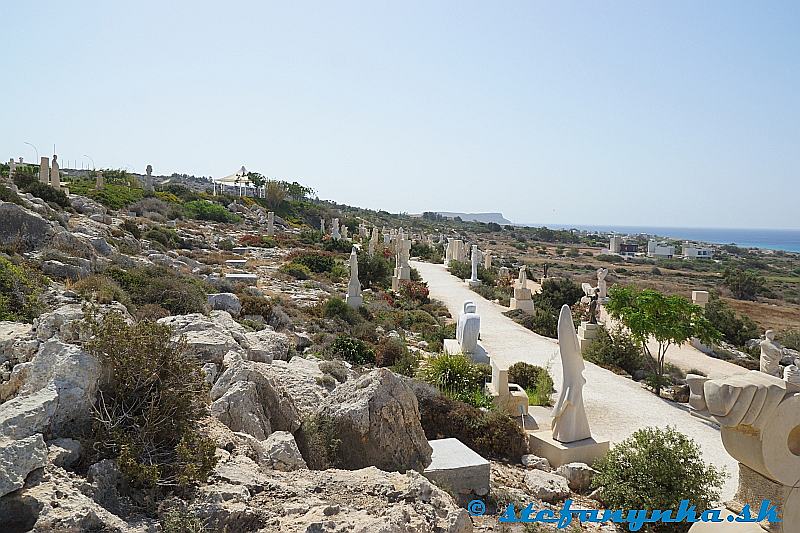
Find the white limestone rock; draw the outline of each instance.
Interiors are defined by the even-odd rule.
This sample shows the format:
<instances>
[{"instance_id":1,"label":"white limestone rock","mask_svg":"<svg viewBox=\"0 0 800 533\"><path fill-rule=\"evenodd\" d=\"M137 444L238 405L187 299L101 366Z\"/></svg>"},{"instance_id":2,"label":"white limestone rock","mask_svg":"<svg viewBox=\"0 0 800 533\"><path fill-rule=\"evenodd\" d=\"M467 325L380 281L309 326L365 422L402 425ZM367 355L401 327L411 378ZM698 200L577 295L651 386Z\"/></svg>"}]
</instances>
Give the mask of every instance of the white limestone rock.
<instances>
[{"instance_id":1,"label":"white limestone rock","mask_svg":"<svg viewBox=\"0 0 800 533\"><path fill-rule=\"evenodd\" d=\"M51 385L46 388L28 395L14 397L0 405L0 438L22 439L38 433L44 433L49 432L52 418L58 405L58 395L55 385Z\"/></svg>"},{"instance_id":2,"label":"white limestone rock","mask_svg":"<svg viewBox=\"0 0 800 533\"><path fill-rule=\"evenodd\" d=\"M158 320L158 323L173 327L173 336L175 340L183 336L189 347L190 352L201 361L206 362L222 363L223 359L228 352L238 353L243 356L246 352L234 338L230 331L217 321L198 313L166 317Z\"/></svg>"},{"instance_id":3,"label":"white limestone rock","mask_svg":"<svg viewBox=\"0 0 800 533\"><path fill-rule=\"evenodd\" d=\"M524 466L529 469L534 469L546 471L548 472L552 470L552 468L547 458L543 458L532 454L526 454L521 457L521 461Z\"/></svg>"},{"instance_id":4,"label":"white limestone rock","mask_svg":"<svg viewBox=\"0 0 800 533\"><path fill-rule=\"evenodd\" d=\"M432 449L426 438L420 422L420 415L417 400L413 392L404 381L388 369L379 368L361 377L338 386L322 404L319 410L319 416L331 421L337 438L341 440L338 458L344 468L355 469L373 466L389 471L423 470L431 463Z\"/></svg>"},{"instance_id":5,"label":"white limestone rock","mask_svg":"<svg viewBox=\"0 0 800 533\"><path fill-rule=\"evenodd\" d=\"M559 475L539 470L529 470L525 476L525 484L532 495L543 501L551 503L562 499L566 497L570 494L570 489L567 480L563 477Z\"/></svg>"},{"instance_id":6,"label":"white limestone rock","mask_svg":"<svg viewBox=\"0 0 800 533\"><path fill-rule=\"evenodd\" d=\"M266 459L273 469L285 471L289 471L308 468L300 452L296 442L292 434L284 431L276 431L269 436L263 443Z\"/></svg>"},{"instance_id":7,"label":"white limestone rock","mask_svg":"<svg viewBox=\"0 0 800 533\"><path fill-rule=\"evenodd\" d=\"M47 447L41 434L33 435L17 440L0 439L0 497L23 487L25 480L29 473L36 469L44 467L47 462Z\"/></svg>"},{"instance_id":8,"label":"white limestone rock","mask_svg":"<svg viewBox=\"0 0 800 533\"><path fill-rule=\"evenodd\" d=\"M587 464L578 462L574 462L559 466L556 470L555 473L563 477L567 480L569 487L572 491L581 493L586 491L590 488L592 480L597 471L592 468Z\"/></svg>"},{"instance_id":9,"label":"white limestone rock","mask_svg":"<svg viewBox=\"0 0 800 533\"><path fill-rule=\"evenodd\" d=\"M237 295L232 293L217 293L215 294L209 294L207 298L210 309L225 311L234 316L238 316L241 311L241 303Z\"/></svg>"},{"instance_id":10,"label":"white limestone rock","mask_svg":"<svg viewBox=\"0 0 800 533\"><path fill-rule=\"evenodd\" d=\"M64 468L70 468L80 459L82 447L79 441L68 438L59 438L47 442L48 452L48 460L55 465Z\"/></svg>"},{"instance_id":11,"label":"white limestone rock","mask_svg":"<svg viewBox=\"0 0 800 533\"><path fill-rule=\"evenodd\" d=\"M269 327L259 331L246 333L245 336L249 345L248 354L248 359L257 362L270 363L274 360L287 360L290 347L290 341L288 337L282 333L277 332Z\"/></svg>"},{"instance_id":12,"label":"white limestone rock","mask_svg":"<svg viewBox=\"0 0 800 533\"><path fill-rule=\"evenodd\" d=\"M211 414L223 423L233 431L246 433L260 440L265 439L271 432L269 417L264 413L258 391L258 387L255 383L248 381L237 381L228 388L223 395L214 401L211 406Z\"/></svg>"}]
</instances>

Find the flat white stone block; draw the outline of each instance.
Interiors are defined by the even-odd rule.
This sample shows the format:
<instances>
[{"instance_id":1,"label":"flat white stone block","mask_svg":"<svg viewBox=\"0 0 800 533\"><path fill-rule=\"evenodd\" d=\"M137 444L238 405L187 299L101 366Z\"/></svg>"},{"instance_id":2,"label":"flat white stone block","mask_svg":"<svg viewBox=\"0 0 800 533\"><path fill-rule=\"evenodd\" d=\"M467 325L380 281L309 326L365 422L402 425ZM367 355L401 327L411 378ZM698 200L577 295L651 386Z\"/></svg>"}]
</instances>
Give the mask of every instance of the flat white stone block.
<instances>
[{"instance_id":1,"label":"flat white stone block","mask_svg":"<svg viewBox=\"0 0 800 533\"><path fill-rule=\"evenodd\" d=\"M455 438L430 440L429 443L433 451L431 464L424 470L423 475L439 486L445 488L465 502L476 496L484 496L488 494L490 489L490 463L470 448Z\"/></svg>"},{"instance_id":2,"label":"flat white stone block","mask_svg":"<svg viewBox=\"0 0 800 533\"><path fill-rule=\"evenodd\" d=\"M552 429L528 433L529 441L529 453L548 459L553 468L572 462L580 462L591 465L609 451L609 441L598 442L591 438L569 443L562 443L552 438Z\"/></svg>"},{"instance_id":3,"label":"flat white stone block","mask_svg":"<svg viewBox=\"0 0 800 533\"><path fill-rule=\"evenodd\" d=\"M470 279L464 279L465 283L470 287L476 287L481 285L483 283L479 280L476 280L474 281Z\"/></svg>"},{"instance_id":4,"label":"flat white stone block","mask_svg":"<svg viewBox=\"0 0 800 533\"><path fill-rule=\"evenodd\" d=\"M489 356L479 340L475 352L463 354L468 356L473 362L489 364L490 360ZM444 352L450 355L458 354L462 353L461 347L459 343L456 339L445 339L443 343Z\"/></svg>"},{"instance_id":5,"label":"flat white stone block","mask_svg":"<svg viewBox=\"0 0 800 533\"><path fill-rule=\"evenodd\" d=\"M250 285L256 285L259 277L255 274L241 273L229 273L224 275L224 279L229 280L235 282L244 283Z\"/></svg>"},{"instance_id":6,"label":"flat white stone block","mask_svg":"<svg viewBox=\"0 0 800 533\"><path fill-rule=\"evenodd\" d=\"M225 263L228 266L237 268L244 267L248 260L244 259L234 259L232 260L226 260Z\"/></svg>"},{"instance_id":7,"label":"flat white stone block","mask_svg":"<svg viewBox=\"0 0 800 533\"><path fill-rule=\"evenodd\" d=\"M532 299L520 300L515 298L511 298L510 303L510 309L513 310L517 310L517 309L532 313L534 312L534 303Z\"/></svg>"}]
</instances>

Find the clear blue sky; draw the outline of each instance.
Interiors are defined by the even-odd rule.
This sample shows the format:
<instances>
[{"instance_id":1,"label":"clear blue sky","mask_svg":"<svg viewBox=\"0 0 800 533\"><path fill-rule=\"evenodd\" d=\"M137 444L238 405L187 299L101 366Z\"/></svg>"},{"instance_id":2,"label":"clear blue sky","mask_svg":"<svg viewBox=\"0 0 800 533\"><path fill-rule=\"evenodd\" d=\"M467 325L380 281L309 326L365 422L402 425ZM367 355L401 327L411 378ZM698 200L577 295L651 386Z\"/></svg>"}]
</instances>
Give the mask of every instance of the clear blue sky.
<instances>
[{"instance_id":1,"label":"clear blue sky","mask_svg":"<svg viewBox=\"0 0 800 533\"><path fill-rule=\"evenodd\" d=\"M227 175L243 165L271 177L299 180L317 189L320 197L388 211L500 211L513 221L662 226L800 227L800 2L669 1L665 2L416 2L347 2L150 2L6 2L0 10L0 157L35 157L29 140L48 156L55 142L61 161L91 155L99 167L125 167L142 172L149 162L157 174Z\"/></svg>"}]
</instances>

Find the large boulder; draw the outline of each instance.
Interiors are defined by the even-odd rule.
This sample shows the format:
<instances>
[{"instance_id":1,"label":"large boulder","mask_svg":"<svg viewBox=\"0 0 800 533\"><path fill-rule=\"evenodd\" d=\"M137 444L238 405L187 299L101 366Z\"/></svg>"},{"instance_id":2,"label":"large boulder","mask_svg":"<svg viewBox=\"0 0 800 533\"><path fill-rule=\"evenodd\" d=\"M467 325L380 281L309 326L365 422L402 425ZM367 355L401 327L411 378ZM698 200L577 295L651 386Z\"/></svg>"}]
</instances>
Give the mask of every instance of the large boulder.
<instances>
[{"instance_id":1,"label":"large boulder","mask_svg":"<svg viewBox=\"0 0 800 533\"><path fill-rule=\"evenodd\" d=\"M183 336L190 350L200 361L221 364L225 356L230 352L238 353L244 356L246 352L237 341L229 330L214 319L198 313L184 315L170 316L158 320L159 324L167 325L173 328L173 338L177 339Z\"/></svg>"},{"instance_id":2,"label":"large boulder","mask_svg":"<svg viewBox=\"0 0 800 533\"><path fill-rule=\"evenodd\" d=\"M258 385L251 381L237 381L230 386L221 397L217 398L211 405L211 414L233 431L246 433L262 441L271 433L270 418L265 414L262 405Z\"/></svg>"},{"instance_id":3,"label":"large boulder","mask_svg":"<svg viewBox=\"0 0 800 533\"><path fill-rule=\"evenodd\" d=\"M48 452L47 447L41 434L36 434L25 438L17 440L0 439L0 497L23 487L26 478L31 471L46 466Z\"/></svg>"},{"instance_id":4,"label":"large boulder","mask_svg":"<svg viewBox=\"0 0 800 533\"><path fill-rule=\"evenodd\" d=\"M266 462L273 468L277 470L287 471L308 468L300 452L296 442L292 434L284 431L276 431L269 436L262 444L264 451Z\"/></svg>"},{"instance_id":5,"label":"large boulder","mask_svg":"<svg viewBox=\"0 0 800 533\"><path fill-rule=\"evenodd\" d=\"M0 438L20 439L28 437L37 433L49 433L52 418L58 406L58 393L54 384L51 385L32 394L14 397L0 405Z\"/></svg>"},{"instance_id":6,"label":"large boulder","mask_svg":"<svg viewBox=\"0 0 800 533\"><path fill-rule=\"evenodd\" d=\"M2 223L0 227L0 245L7 246L21 244L30 249L37 249L48 243L54 234L54 230L50 222L41 216L16 204L0 201L0 219Z\"/></svg>"},{"instance_id":7,"label":"large boulder","mask_svg":"<svg viewBox=\"0 0 800 533\"><path fill-rule=\"evenodd\" d=\"M597 471L585 463L574 462L562 465L557 468L555 473L563 477L567 480L570 489L575 492L584 492L588 490Z\"/></svg>"},{"instance_id":8,"label":"large boulder","mask_svg":"<svg viewBox=\"0 0 800 533\"><path fill-rule=\"evenodd\" d=\"M274 360L287 360L290 347L290 339L285 335L275 331L269 327L259 331L246 333L245 336L249 345L248 354L248 359L254 361L270 363Z\"/></svg>"},{"instance_id":9,"label":"large boulder","mask_svg":"<svg viewBox=\"0 0 800 533\"><path fill-rule=\"evenodd\" d=\"M526 486L530 493L538 499L550 503L565 498L570 494L570 490L567 480L562 476L552 473L539 470L530 470L526 473L524 481Z\"/></svg>"},{"instance_id":10,"label":"large boulder","mask_svg":"<svg viewBox=\"0 0 800 533\"><path fill-rule=\"evenodd\" d=\"M404 381L388 369L379 368L353 381L349 381L337 387L320 407L318 414L321 419L330 422L329 428L342 443L338 446L337 459L341 467L355 469L373 466L389 471L423 470L431 463L432 449L427 440L420 422L420 415L417 400L413 392Z\"/></svg>"},{"instance_id":11,"label":"large boulder","mask_svg":"<svg viewBox=\"0 0 800 533\"><path fill-rule=\"evenodd\" d=\"M215 310L220 310L228 312L233 316L237 316L240 314L242 306L240 301L237 295L233 293L217 293L208 295L208 304L210 309Z\"/></svg>"}]
</instances>

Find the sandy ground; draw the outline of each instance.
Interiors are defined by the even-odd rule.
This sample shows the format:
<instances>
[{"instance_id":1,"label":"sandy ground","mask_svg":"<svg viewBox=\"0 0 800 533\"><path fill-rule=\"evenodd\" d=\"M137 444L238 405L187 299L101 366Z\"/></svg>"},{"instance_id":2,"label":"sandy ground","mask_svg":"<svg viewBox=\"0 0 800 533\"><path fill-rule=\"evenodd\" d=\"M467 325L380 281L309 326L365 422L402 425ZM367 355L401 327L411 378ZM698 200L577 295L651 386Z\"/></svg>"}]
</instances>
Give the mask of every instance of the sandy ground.
<instances>
[{"instance_id":1,"label":"sandy ground","mask_svg":"<svg viewBox=\"0 0 800 533\"><path fill-rule=\"evenodd\" d=\"M680 405L657 397L638 383L586 362L584 401L594 437L599 440L609 440L613 443L621 441L638 429L648 426L673 426L693 439L700 445L706 461L725 468L729 475L722 492L723 499L730 499L736 491L738 472L737 462L724 450L719 431L715 426L690 415L687 409ZM450 275L443 265L412 261L411 266L417 269L428 284L431 297L444 302L453 316L457 317L464 301L469 299L476 302L481 319L481 341L490 356L506 367L518 361L549 367L554 379L556 390L562 385L562 374L557 342L528 330L502 314L507 309L489 301L469 289L464 282ZM693 359L695 354L685 356ZM676 349L676 354L684 352Z\"/></svg>"}]
</instances>

